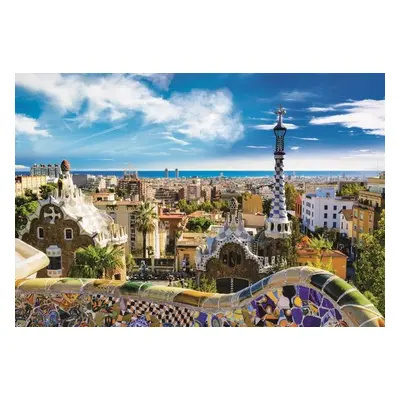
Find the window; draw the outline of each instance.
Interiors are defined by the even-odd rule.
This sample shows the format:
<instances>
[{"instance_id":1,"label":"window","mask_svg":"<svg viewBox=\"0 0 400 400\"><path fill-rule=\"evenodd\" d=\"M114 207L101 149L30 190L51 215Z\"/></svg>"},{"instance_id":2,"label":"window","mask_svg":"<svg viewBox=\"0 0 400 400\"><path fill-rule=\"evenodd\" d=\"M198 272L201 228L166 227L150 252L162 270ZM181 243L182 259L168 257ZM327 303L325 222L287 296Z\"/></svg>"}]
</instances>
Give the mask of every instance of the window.
<instances>
[{"instance_id":1,"label":"window","mask_svg":"<svg viewBox=\"0 0 400 400\"><path fill-rule=\"evenodd\" d=\"M357 229L357 226L355 224L354 226L354 230L356 233Z\"/></svg>"},{"instance_id":2,"label":"window","mask_svg":"<svg viewBox=\"0 0 400 400\"><path fill-rule=\"evenodd\" d=\"M353 215L356 219L358 215L358 213L356 209L355 208L353 214Z\"/></svg>"},{"instance_id":3,"label":"window","mask_svg":"<svg viewBox=\"0 0 400 400\"><path fill-rule=\"evenodd\" d=\"M324 205L324 210L328 210L328 205Z\"/></svg>"},{"instance_id":4,"label":"window","mask_svg":"<svg viewBox=\"0 0 400 400\"><path fill-rule=\"evenodd\" d=\"M333 222L333 228L336 228L337 226L336 222Z\"/></svg>"},{"instance_id":5,"label":"window","mask_svg":"<svg viewBox=\"0 0 400 400\"><path fill-rule=\"evenodd\" d=\"M346 206L343 206L342 209L345 210L346 210Z\"/></svg>"},{"instance_id":6,"label":"window","mask_svg":"<svg viewBox=\"0 0 400 400\"><path fill-rule=\"evenodd\" d=\"M363 228L361 226L359 229L360 234L361 233L363 233Z\"/></svg>"},{"instance_id":7,"label":"window","mask_svg":"<svg viewBox=\"0 0 400 400\"><path fill-rule=\"evenodd\" d=\"M324 225L325 229L327 226L327 222L325 220Z\"/></svg>"},{"instance_id":8,"label":"window","mask_svg":"<svg viewBox=\"0 0 400 400\"><path fill-rule=\"evenodd\" d=\"M337 210L337 206L335 204L333 207L333 210Z\"/></svg>"},{"instance_id":9,"label":"window","mask_svg":"<svg viewBox=\"0 0 400 400\"><path fill-rule=\"evenodd\" d=\"M37 236L39 239L43 239L44 237L44 229L42 227L38 227L37 230Z\"/></svg>"},{"instance_id":10,"label":"window","mask_svg":"<svg viewBox=\"0 0 400 400\"><path fill-rule=\"evenodd\" d=\"M363 211L362 213L361 211L359 216L360 220L363 220L363 215L364 217Z\"/></svg>"},{"instance_id":11,"label":"window","mask_svg":"<svg viewBox=\"0 0 400 400\"><path fill-rule=\"evenodd\" d=\"M311 224L313 227L313 221L312 219Z\"/></svg>"},{"instance_id":12,"label":"window","mask_svg":"<svg viewBox=\"0 0 400 400\"><path fill-rule=\"evenodd\" d=\"M333 215L333 219L336 219L337 214L335 212Z\"/></svg>"},{"instance_id":13,"label":"window","mask_svg":"<svg viewBox=\"0 0 400 400\"><path fill-rule=\"evenodd\" d=\"M369 222L372 222L372 214L369 214Z\"/></svg>"},{"instance_id":14,"label":"window","mask_svg":"<svg viewBox=\"0 0 400 400\"><path fill-rule=\"evenodd\" d=\"M324 213L324 218L327 219L328 215L327 213Z\"/></svg>"},{"instance_id":15,"label":"window","mask_svg":"<svg viewBox=\"0 0 400 400\"><path fill-rule=\"evenodd\" d=\"M314 209L314 204L312 204L312 209Z\"/></svg>"},{"instance_id":16,"label":"window","mask_svg":"<svg viewBox=\"0 0 400 400\"><path fill-rule=\"evenodd\" d=\"M312 212L312 217L314 217L314 212Z\"/></svg>"},{"instance_id":17,"label":"window","mask_svg":"<svg viewBox=\"0 0 400 400\"><path fill-rule=\"evenodd\" d=\"M341 222L341 229L343 229L343 222Z\"/></svg>"},{"instance_id":18,"label":"window","mask_svg":"<svg viewBox=\"0 0 400 400\"><path fill-rule=\"evenodd\" d=\"M72 240L73 238L73 230L70 228L66 228L64 231L64 236L65 240Z\"/></svg>"}]
</instances>

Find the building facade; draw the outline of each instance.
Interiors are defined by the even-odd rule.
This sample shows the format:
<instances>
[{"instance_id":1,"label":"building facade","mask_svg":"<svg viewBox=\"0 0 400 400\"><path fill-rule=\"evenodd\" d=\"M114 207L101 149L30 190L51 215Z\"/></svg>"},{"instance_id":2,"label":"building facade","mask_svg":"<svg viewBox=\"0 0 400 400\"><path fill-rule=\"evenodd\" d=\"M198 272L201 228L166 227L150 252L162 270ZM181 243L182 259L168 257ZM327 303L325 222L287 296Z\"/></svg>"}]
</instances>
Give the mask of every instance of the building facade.
<instances>
[{"instance_id":1,"label":"building facade","mask_svg":"<svg viewBox=\"0 0 400 400\"><path fill-rule=\"evenodd\" d=\"M45 200L39 200L39 205L34 213L29 217L27 225L20 234L20 238L25 242L42 251L49 257L50 263L46 270L40 270L37 277L54 277L69 276L76 250L91 245L100 247L111 246L123 247L127 240L127 235L124 228L118 225L106 213L102 213L92 204L92 198L84 195L73 183L68 162L64 160L61 164L61 172L58 182L58 188ZM126 279L126 272L125 268L116 268L108 278L121 279Z\"/></svg>"},{"instance_id":2,"label":"building facade","mask_svg":"<svg viewBox=\"0 0 400 400\"><path fill-rule=\"evenodd\" d=\"M47 184L47 176L43 175L31 176L18 175L20 176L15 176L15 196L24 196L26 190L31 190L34 194L39 194L40 190L40 186Z\"/></svg>"},{"instance_id":3,"label":"building facade","mask_svg":"<svg viewBox=\"0 0 400 400\"><path fill-rule=\"evenodd\" d=\"M353 242L359 244L362 239L362 235L366 233L373 233L378 228L378 224L381 216L382 210L385 209L385 179L382 177L375 177L373 178L368 178L367 189L359 192L358 200L353 209Z\"/></svg>"},{"instance_id":4,"label":"building facade","mask_svg":"<svg viewBox=\"0 0 400 400\"><path fill-rule=\"evenodd\" d=\"M58 164L53 164L55 165L49 164L48 165L42 164L33 164L30 170L30 175L33 176L38 176L43 175L48 176L52 178L58 178L60 174L60 168Z\"/></svg>"},{"instance_id":5,"label":"building facade","mask_svg":"<svg viewBox=\"0 0 400 400\"><path fill-rule=\"evenodd\" d=\"M335 188L317 188L316 193L307 193L302 195L302 225L304 230L308 230L314 232L316 228L321 228L325 227L331 229L340 229L340 222L339 213L341 210L352 209L355 200L342 197L337 197Z\"/></svg>"}]
</instances>

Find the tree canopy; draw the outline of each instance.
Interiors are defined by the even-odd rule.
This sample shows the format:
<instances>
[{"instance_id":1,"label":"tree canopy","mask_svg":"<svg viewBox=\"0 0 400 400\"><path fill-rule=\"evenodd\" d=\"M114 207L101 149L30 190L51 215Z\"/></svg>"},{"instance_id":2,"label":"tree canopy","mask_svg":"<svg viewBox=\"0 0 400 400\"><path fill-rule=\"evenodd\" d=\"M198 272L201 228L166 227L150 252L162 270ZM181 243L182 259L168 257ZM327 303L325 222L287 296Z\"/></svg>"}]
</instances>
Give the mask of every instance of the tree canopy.
<instances>
[{"instance_id":1,"label":"tree canopy","mask_svg":"<svg viewBox=\"0 0 400 400\"><path fill-rule=\"evenodd\" d=\"M155 228L156 221L158 217L153 204L147 201L141 203L137 209L136 223L138 231L142 232L143 236L143 258L146 258L146 254L147 246L146 239L147 233L154 232Z\"/></svg>"},{"instance_id":2,"label":"tree canopy","mask_svg":"<svg viewBox=\"0 0 400 400\"><path fill-rule=\"evenodd\" d=\"M28 190L25 192L25 196L15 196L15 237L18 237L18 233L25 228L26 224L27 224L29 215L33 214L36 210L39 204L37 195Z\"/></svg>"},{"instance_id":3,"label":"tree canopy","mask_svg":"<svg viewBox=\"0 0 400 400\"><path fill-rule=\"evenodd\" d=\"M385 211L383 210L378 226L378 229L373 232L373 234L366 233L361 236L362 241L359 248L359 255L355 264L356 280L356 286L362 293L369 292L376 298L377 308L384 316L385 312Z\"/></svg>"},{"instance_id":4,"label":"tree canopy","mask_svg":"<svg viewBox=\"0 0 400 400\"><path fill-rule=\"evenodd\" d=\"M116 268L120 268L124 266L123 258L124 252L122 248L109 246L102 248L91 245L85 248L79 248L75 253L75 259L70 272L70 277L83 278L91 278L100 279L112 273Z\"/></svg>"},{"instance_id":5,"label":"tree canopy","mask_svg":"<svg viewBox=\"0 0 400 400\"><path fill-rule=\"evenodd\" d=\"M47 183L49 184L41 185L39 189L41 198L45 200L46 199L47 199L52 192L56 189L57 189L57 185L54 183Z\"/></svg>"},{"instance_id":6,"label":"tree canopy","mask_svg":"<svg viewBox=\"0 0 400 400\"><path fill-rule=\"evenodd\" d=\"M285 192L286 202L286 206L288 210L295 210L296 200L298 193L295 188L293 184L287 183L285 183Z\"/></svg>"},{"instance_id":7,"label":"tree canopy","mask_svg":"<svg viewBox=\"0 0 400 400\"><path fill-rule=\"evenodd\" d=\"M349 196L353 197L354 196L358 196L359 192L359 191L365 189L360 184L356 183L348 183L343 185L338 195L343 196Z\"/></svg>"},{"instance_id":8,"label":"tree canopy","mask_svg":"<svg viewBox=\"0 0 400 400\"><path fill-rule=\"evenodd\" d=\"M213 220L203 217L195 217L197 218L192 218L187 222L186 227L190 232L204 232L213 224Z\"/></svg>"}]
</instances>

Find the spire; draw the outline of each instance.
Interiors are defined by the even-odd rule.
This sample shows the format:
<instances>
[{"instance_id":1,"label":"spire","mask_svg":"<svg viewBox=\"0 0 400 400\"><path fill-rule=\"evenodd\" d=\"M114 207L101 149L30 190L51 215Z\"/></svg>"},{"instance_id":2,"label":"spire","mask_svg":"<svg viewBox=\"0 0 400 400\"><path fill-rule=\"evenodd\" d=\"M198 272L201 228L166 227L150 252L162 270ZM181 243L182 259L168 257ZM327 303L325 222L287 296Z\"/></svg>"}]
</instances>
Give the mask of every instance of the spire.
<instances>
[{"instance_id":1,"label":"spire","mask_svg":"<svg viewBox=\"0 0 400 400\"><path fill-rule=\"evenodd\" d=\"M283 162L285 153L284 150L284 138L287 130L283 123L283 115L287 113L280 104L279 109L275 112L278 116L278 121L274 129L274 133L276 137L276 146L274 154L275 161L274 190L274 195L269 216L265 223L266 232L267 236L277 237L285 237L291 234L291 230L290 223L288 219L286 207L285 190L284 163Z\"/></svg>"}]
</instances>

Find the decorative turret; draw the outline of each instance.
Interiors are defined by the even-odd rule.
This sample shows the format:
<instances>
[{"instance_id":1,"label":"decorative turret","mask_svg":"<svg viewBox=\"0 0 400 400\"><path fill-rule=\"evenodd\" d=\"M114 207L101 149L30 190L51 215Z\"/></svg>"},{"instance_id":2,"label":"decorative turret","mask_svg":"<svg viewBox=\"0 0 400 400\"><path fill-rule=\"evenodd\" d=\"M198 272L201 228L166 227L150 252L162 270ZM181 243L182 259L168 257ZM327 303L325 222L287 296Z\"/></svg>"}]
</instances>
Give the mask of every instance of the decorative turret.
<instances>
[{"instance_id":1,"label":"decorative turret","mask_svg":"<svg viewBox=\"0 0 400 400\"><path fill-rule=\"evenodd\" d=\"M278 116L278 122L274 128L274 132L276 139L276 143L274 155L275 160L274 191L274 197L271 206L271 210L269 216L265 222L266 236L277 238L283 238L289 236L291 233L291 225L288 219L286 207L285 190L284 167L283 161L285 153L284 150L284 138L287 130L283 123L283 116L287 112L281 107L275 112Z\"/></svg>"}]
</instances>

